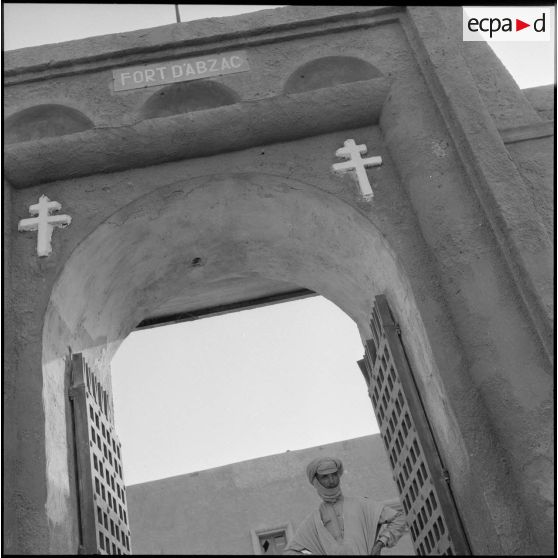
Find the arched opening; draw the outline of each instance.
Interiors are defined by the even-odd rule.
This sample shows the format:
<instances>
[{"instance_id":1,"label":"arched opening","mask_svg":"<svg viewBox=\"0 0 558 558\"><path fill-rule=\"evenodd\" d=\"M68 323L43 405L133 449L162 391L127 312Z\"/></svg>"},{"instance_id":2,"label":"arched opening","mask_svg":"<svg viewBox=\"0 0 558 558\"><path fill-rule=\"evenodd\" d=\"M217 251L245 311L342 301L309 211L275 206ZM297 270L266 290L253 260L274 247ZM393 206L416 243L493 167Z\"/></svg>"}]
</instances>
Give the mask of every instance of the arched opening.
<instances>
[{"instance_id":1,"label":"arched opening","mask_svg":"<svg viewBox=\"0 0 558 558\"><path fill-rule=\"evenodd\" d=\"M379 433L357 362L362 356L362 346L355 323L335 305L319 295L301 298L158 327L136 330L123 341L111 364L116 426L124 457L123 467L127 486L218 467L238 462ZM324 402L332 406L329 413L324 408ZM184 427L195 424L196 428Z\"/></svg>"},{"instance_id":2,"label":"arched opening","mask_svg":"<svg viewBox=\"0 0 558 558\"><path fill-rule=\"evenodd\" d=\"M28 108L18 112L7 118L5 122L5 132L4 139L6 144L37 140L43 138L59 136L80 132L94 127L93 122L81 112L73 108L56 104L45 104Z\"/></svg>"},{"instance_id":3,"label":"arched opening","mask_svg":"<svg viewBox=\"0 0 558 558\"><path fill-rule=\"evenodd\" d=\"M122 341L135 326L171 298L186 301L203 297L218 297L224 288L236 282L269 281L306 288L323 295L344 311L357 325L363 340L371 336L369 321L375 295L385 293L408 333L410 358L420 364L421 372L436 374L425 329L420 318L408 280L395 255L382 235L369 219L344 202L308 184L279 176L246 173L227 176L205 176L186 183L163 186L114 213L78 246L68 260L52 292L43 330L43 392L48 483L47 512L51 521L59 523L70 516L65 400L66 362L69 350L82 353L110 386L110 359Z\"/></svg>"},{"instance_id":4,"label":"arched opening","mask_svg":"<svg viewBox=\"0 0 558 558\"><path fill-rule=\"evenodd\" d=\"M310 61L298 68L288 79L284 88L284 93L297 93L358 81L366 80L381 77L381 72L371 64L361 59L347 56L329 56Z\"/></svg>"},{"instance_id":5,"label":"arched opening","mask_svg":"<svg viewBox=\"0 0 558 558\"><path fill-rule=\"evenodd\" d=\"M174 84L161 89L152 95L145 103L141 110L143 118L156 118L197 111L206 110L235 103L239 101L239 96L232 89L217 82L208 80L186 82Z\"/></svg>"},{"instance_id":6,"label":"arched opening","mask_svg":"<svg viewBox=\"0 0 558 558\"><path fill-rule=\"evenodd\" d=\"M116 428L121 445L133 554L222 554L251 553L251 544L256 554L279 555L306 514L316 505L316 495L303 476L306 463L320 455L336 456L344 462L343 493L349 496L365 496L403 510L385 451L357 363L363 354L356 324L335 305L317 295L164 326L136 330L124 340L111 363ZM401 555L414 554L408 533L391 551Z\"/></svg>"}]
</instances>

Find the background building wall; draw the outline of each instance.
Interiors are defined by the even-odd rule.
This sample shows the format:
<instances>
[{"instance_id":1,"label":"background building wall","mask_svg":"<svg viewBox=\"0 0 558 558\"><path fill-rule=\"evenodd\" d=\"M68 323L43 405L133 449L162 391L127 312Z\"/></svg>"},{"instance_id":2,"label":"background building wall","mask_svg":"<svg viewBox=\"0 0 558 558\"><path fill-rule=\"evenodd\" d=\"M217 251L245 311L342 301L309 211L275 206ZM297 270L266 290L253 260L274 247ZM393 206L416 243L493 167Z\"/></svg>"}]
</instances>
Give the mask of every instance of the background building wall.
<instances>
[{"instance_id":1,"label":"background building wall","mask_svg":"<svg viewBox=\"0 0 558 558\"><path fill-rule=\"evenodd\" d=\"M309 483L305 473L306 465L317 456L335 456L342 460L345 470L341 480L343 492L348 496L364 496L398 506L398 495L380 435L376 434L326 445L278 454L179 476L133 485L126 488L132 536L132 552L136 554L254 554L250 530L271 529L290 523L295 531L305 517L319 505L320 501L315 490ZM393 549L384 549L383 554L409 555L414 553L408 532Z\"/></svg>"}]
</instances>

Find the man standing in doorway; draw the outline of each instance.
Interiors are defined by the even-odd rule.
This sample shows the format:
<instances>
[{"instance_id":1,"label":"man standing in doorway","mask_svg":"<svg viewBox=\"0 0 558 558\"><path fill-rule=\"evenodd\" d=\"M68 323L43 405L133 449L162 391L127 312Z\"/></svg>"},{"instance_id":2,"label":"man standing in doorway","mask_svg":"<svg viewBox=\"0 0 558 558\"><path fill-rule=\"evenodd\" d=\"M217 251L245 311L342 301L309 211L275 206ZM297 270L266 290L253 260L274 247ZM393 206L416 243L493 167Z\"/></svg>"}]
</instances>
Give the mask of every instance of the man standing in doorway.
<instances>
[{"instance_id":1,"label":"man standing in doorway","mask_svg":"<svg viewBox=\"0 0 558 558\"><path fill-rule=\"evenodd\" d=\"M283 554L359 555L381 555L381 548L394 546L404 533L406 526L404 514L377 502L358 497L347 497L342 494L340 480L343 470L342 462L337 458L324 457L311 460L306 470L309 481L316 489L322 501L318 509L306 517L287 546Z\"/></svg>"}]
</instances>

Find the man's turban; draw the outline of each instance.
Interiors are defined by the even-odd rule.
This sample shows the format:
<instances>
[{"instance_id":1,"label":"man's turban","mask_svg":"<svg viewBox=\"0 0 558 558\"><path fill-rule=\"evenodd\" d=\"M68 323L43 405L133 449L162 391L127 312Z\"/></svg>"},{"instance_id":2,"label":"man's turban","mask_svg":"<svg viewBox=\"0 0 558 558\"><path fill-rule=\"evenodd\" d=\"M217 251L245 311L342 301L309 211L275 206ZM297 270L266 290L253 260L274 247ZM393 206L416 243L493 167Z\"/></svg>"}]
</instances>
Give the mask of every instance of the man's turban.
<instances>
[{"instance_id":1,"label":"man's turban","mask_svg":"<svg viewBox=\"0 0 558 558\"><path fill-rule=\"evenodd\" d=\"M325 474L337 472L341 476L343 472L343 465L340 459L328 457L322 457L312 460L307 466L306 470L309 482L313 484L314 477L318 474Z\"/></svg>"}]
</instances>

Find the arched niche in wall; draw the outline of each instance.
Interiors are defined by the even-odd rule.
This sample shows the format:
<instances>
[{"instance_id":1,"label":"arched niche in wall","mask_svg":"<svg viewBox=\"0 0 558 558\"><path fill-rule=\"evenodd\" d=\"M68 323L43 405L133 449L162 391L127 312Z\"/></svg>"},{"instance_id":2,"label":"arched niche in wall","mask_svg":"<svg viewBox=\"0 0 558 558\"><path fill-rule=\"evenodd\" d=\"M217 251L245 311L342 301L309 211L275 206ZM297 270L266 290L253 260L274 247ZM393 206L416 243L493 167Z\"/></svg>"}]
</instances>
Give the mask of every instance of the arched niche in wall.
<instances>
[{"instance_id":1,"label":"arched niche in wall","mask_svg":"<svg viewBox=\"0 0 558 558\"><path fill-rule=\"evenodd\" d=\"M10 144L35 140L43 138L66 135L94 128L93 122L81 112L68 106L57 104L42 104L22 110L8 117L5 122L5 143Z\"/></svg>"},{"instance_id":2,"label":"arched niche in wall","mask_svg":"<svg viewBox=\"0 0 558 558\"><path fill-rule=\"evenodd\" d=\"M284 93L298 93L337 85L350 82L366 80L376 78L382 76L381 72L371 64L361 59L348 56L329 56L313 60L299 67L288 79L284 88Z\"/></svg>"},{"instance_id":3,"label":"arched niche in wall","mask_svg":"<svg viewBox=\"0 0 558 558\"><path fill-rule=\"evenodd\" d=\"M197 111L205 110L236 103L240 100L238 94L229 88L219 83L207 80L199 81L178 83L166 87L158 91L147 100L142 108L141 113L144 118L156 118Z\"/></svg>"}]
</instances>

